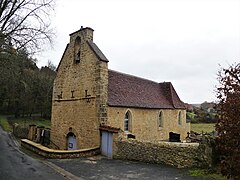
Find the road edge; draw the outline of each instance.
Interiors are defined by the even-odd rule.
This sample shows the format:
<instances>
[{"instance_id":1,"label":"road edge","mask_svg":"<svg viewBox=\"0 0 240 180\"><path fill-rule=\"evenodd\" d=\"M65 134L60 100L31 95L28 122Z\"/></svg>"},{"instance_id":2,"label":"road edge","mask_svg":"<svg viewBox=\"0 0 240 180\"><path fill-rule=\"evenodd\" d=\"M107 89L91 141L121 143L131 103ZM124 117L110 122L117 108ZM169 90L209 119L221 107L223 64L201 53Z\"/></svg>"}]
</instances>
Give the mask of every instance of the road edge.
<instances>
[{"instance_id":1,"label":"road edge","mask_svg":"<svg viewBox=\"0 0 240 180\"><path fill-rule=\"evenodd\" d=\"M85 179L76 176L60 167L46 160L42 160L38 159L38 160L52 169L63 176L64 177L69 180L83 180ZM11 133L7 133L14 144L16 149L21 153L26 154L23 152L19 149L21 146L19 142L15 136L10 132Z\"/></svg>"},{"instance_id":2,"label":"road edge","mask_svg":"<svg viewBox=\"0 0 240 180\"><path fill-rule=\"evenodd\" d=\"M71 173L58 166L51 162L47 161L45 161L41 160L43 164L47 165L48 166L56 171L62 175L67 179L72 180L84 180L84 179L74 175Z\"/></svg>"}]
</instances>

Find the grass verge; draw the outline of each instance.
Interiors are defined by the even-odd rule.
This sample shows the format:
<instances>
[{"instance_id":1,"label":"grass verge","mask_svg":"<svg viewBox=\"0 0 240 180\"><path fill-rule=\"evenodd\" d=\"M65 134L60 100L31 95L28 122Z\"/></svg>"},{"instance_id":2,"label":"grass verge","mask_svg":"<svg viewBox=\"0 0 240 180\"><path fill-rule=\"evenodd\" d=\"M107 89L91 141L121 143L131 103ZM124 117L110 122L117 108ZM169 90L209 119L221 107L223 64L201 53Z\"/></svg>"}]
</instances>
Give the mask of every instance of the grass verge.
<instances>
[{"instance_id":1,"label":"grass verge","mask_svg":"<svg viewBox=\"0 0 240 180\"><path fill-rule=\"evenodd\" d=\"M0 125L3 129L4 131L11 132L12 130L12 129L9 124L7 119L8 118L4 116L0 116Z\"/></svg>"},{"instance_id":2,"label":"grass verge","mask_svg":"<svg viewBox=\"0 0 240 180\"><path fill-rule=\"evenodd\" d=\"M199 169L192 169L188 171L189 175L193 176L194 177L202 177L207 180L207 179L216 180L227 180L227 178L222 176L222 175L212 172L207 171L209 170Z\"/></svg>"}]
</instances>

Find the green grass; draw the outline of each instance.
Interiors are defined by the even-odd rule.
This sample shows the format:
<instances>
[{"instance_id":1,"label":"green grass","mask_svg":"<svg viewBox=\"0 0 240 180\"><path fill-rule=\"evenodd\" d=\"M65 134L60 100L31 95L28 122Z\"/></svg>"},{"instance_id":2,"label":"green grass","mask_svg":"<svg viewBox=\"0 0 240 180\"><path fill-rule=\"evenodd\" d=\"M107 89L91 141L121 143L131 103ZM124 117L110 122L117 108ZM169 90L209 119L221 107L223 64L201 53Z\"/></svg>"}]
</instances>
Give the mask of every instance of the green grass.
<instances>
[{"instance_id":1,"label":"green grass","mask_svg":"<svg viewBox=\"0 0 240 180\"><path fill-rule=\"evenodd\" d=\"M12 132L13 130L13 125L16 123L21 126L24 127L28 127L30 125L34 124L38 126L44 126L46 128L50 128L51 126L51 121L49 120L37 118L36 117L32 118L8 118L5 116L0 116L0 124L4 130L8 132Z\"/></svg>"},{"instance_id":2,"label":"green grass","mask_svg":"<svg viewBox=\"0 0 240 180\"><path fill-rule=\"evenodd\" d=\"M16 118L18 119L13 118L13 119L8 120L10 124L12 124L16 123L20 125L20 126L27 127L30 125L34 124L38 126L44 126L46 128L50 128L51 126L51 121L49 120L43 119L33 118L35 119L29 118Z\"/></svg>"},{"instance_id":3,"label":"green grass","mask_svg":"<svg viewBox=\"0 0 240 180\"><path fill-rule=\"evenodd\" d=\"M220 180L227 180L227 178L222 176L222 175L216 173L210 172L206 171L208 170L200 169L192 169L187 172L192 176L197 177L202 177L207 180L207 179Z\"/></svg>"},{"instance_id":4,"label":"green grass","mask_svg":"<svg viewBox=\"0 0 240 180\"><path fill-rule=\"evenodd\" d=\"M205 133L209 133L215 131L215 125L217 124L213 123L191 123L191 130L195 132L200 133L204 132Z\"/></svg>"},{"instance_id":5,"label":"green grass","mask_svg":"<svg viewBox=\"0 0 240 180\"><path fill-rule=\"evenodd\" d=\"M0 116L0 125L3 129L4 131L11 132L12 130L11 126L10 126L6 117L4 116Z\"/></svg>"}]
</instances>

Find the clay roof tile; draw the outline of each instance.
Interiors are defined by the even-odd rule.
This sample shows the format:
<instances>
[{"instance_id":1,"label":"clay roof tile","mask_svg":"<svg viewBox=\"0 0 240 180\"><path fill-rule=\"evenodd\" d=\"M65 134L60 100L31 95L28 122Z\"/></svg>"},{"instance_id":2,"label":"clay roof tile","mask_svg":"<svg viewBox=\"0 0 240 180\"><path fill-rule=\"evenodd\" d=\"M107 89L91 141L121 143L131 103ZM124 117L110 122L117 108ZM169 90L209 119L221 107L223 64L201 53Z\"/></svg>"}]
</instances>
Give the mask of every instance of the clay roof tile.
<instances>
[{"instance_id":1,"label":"clay roof tile","mask_svg":"<svg viewBox=\"0 0 240 180\"><path fill-rule=\"evenodd\" d=\"M172 109L185 109L185 105L179 98L175 90L170 82L158 83L145 79L130 75L110 70L109 69L108 86L108 106L129 107L145 108Z\"/></svg>"}]
</instances>

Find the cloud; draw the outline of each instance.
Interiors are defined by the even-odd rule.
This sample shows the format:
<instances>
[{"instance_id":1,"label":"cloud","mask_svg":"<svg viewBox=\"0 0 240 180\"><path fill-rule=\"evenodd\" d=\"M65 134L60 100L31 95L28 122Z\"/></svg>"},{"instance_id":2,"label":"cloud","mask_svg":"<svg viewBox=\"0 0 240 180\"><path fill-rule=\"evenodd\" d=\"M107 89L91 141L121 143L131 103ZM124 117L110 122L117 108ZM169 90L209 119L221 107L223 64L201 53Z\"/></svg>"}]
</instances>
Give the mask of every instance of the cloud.
<instances>
[{"instance_id":1,"label":"cloud","mask_svg":"<svg viewBox=\"0 0 240 180\"><path fill-rule=\"evenodd\" d=\"M104 53L109 60L109 68L153 80L157 82L168 81L173 82L177 91L186 102L202 102L214 99L214 87L216 83L216 74L218 70L218 63L225 67L240 60L240 0L177 0L161 0L157 1L151 0L142 0L138 1L134 0L117 0L113 1L107 0L103 1L89 0L69 0L71 1L57 0L56 16L54 22L57 28L57 37L55 41L55 49L47 51L39 59L41 64L50 59L57 65L69 40L69 34L84 26L89 26L95 29L94 34L94 41Z\"/></svg>"}]
</instances>

